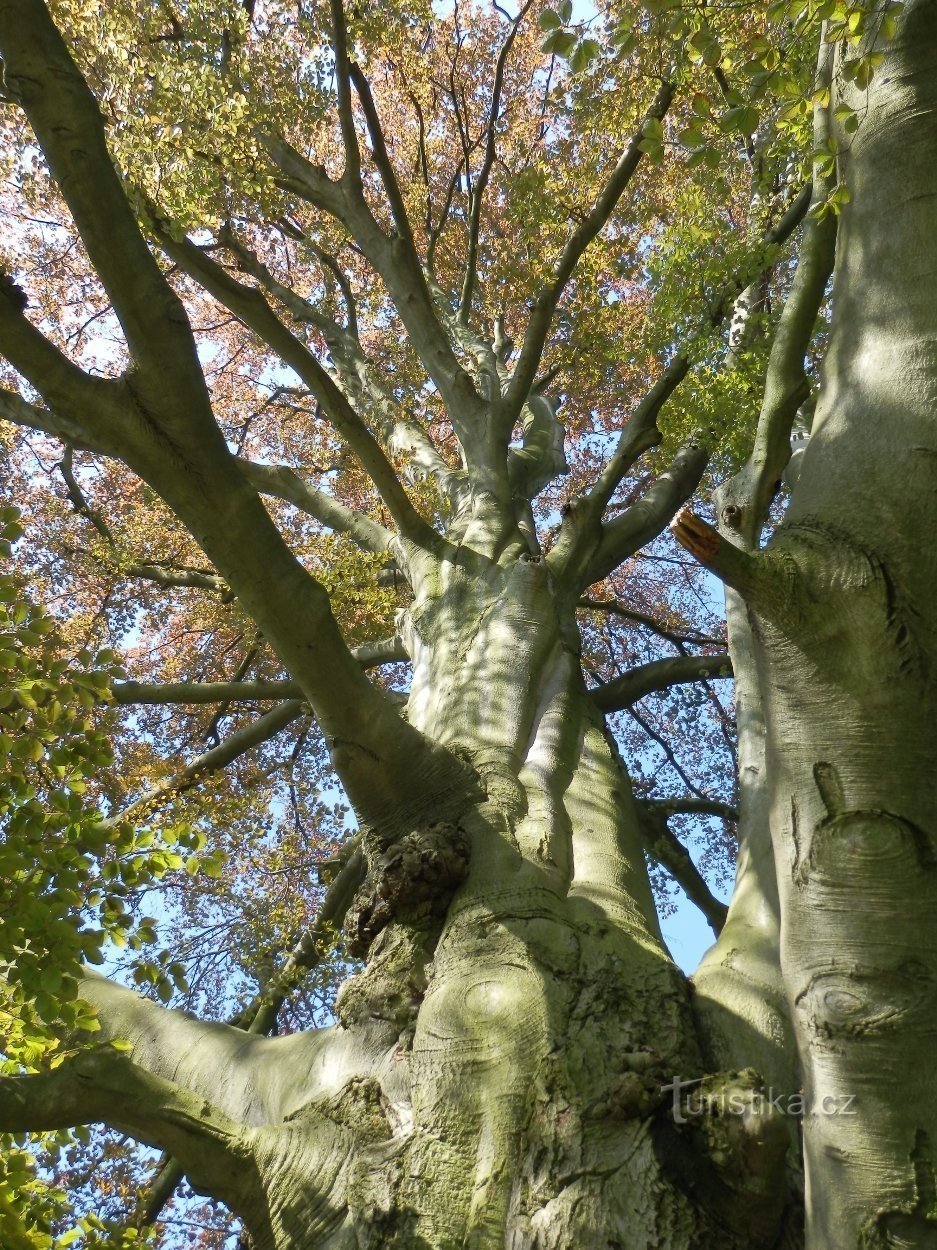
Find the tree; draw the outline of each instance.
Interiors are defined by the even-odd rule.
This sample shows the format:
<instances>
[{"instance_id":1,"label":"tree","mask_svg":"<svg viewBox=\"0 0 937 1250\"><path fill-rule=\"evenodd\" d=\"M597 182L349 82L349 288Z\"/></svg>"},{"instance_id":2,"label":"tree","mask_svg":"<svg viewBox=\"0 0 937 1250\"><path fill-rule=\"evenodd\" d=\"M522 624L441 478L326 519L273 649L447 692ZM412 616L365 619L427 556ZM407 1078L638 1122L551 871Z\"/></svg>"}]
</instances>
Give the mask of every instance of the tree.
<instances>
[{"instance_id":1,"label":"tree","mask_svg":"<svg viewBox=\"0 0 937 1250\"><path fill-rule=\"evenodd\" d=\"M924 1245L934 1236L929 1081L921 1072L932 961L922 925L930 889L928 620L930 557L916 548L928 525L929 232L935 4L814 4L632 8L576 24L572 8L438 14L399 6L363 12L229 4L87 6L0 2L10 193L21 209L0 294L0 350L12 369L2 416L66 445L56 469L92 542L69 552L50 541L32 572L49 591L82 584L77 629L93 632L103 599L126 639L158 625L161 599L110 602L122 578L205 593L171 619L215 643L210 665L184 649L177 682L115 681L118 706L217 706L201 756L161 773L157 747L179 734L179 721L114 722L125 792L102 778L92 836L131 837L131 888L183 863L161 844L153 869L132 841L156 810L295 723L326 748L361 830L342 850L319 915L234 1024L199 1021L89 972L77 987L92 1015L38 1013L61 1044L0 1081L0 1129L50 1131L98 1120L172 1155L194 1184L238 1213L253 1246L766 1246L802 1244L802 1202L810 1247ZM673 810L726 812L710 793L640 804L604 716L654 690L728 671L709 635L649 617L631 561L673 519L676 538L726 583L741 762L737 884L721 936L690 986L661 942L645 849L681 878L719 929L724 916L667 823ZM342 984L335 1025L267 1038L296 973L320 960L336 924L361 967ZM590 688L583 668L613 586L616 610L677 640L683 651ZM798 413L808 412L834 240L837 264L824 387L785 518L762 549ZM178 831L197 874L204 830L236 851L259 811L244 773ZM725 480L714 520L685 509L708 469ZM406 702L367 667L407 660ZM803 1178L787 1103L803 1083ZM220 736L230 707L275 706ZM317 804L327 836L336 826L308 781L293 808ZM75 1046L76 1019L100 1024L93 1047ZM798 232L797 272L782 248Z\"/></svg>"}]
</instances>

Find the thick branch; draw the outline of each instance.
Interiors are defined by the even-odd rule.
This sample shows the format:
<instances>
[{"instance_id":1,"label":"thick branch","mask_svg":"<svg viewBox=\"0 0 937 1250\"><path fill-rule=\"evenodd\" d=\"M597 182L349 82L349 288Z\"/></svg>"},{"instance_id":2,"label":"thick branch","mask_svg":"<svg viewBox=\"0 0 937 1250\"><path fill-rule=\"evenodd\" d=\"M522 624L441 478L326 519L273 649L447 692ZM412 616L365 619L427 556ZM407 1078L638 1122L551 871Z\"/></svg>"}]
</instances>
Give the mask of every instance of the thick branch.
<instances>
[{"instance_id":1,"label":"thick branch","mask_svg":"<svg viewBox=\"0 0 937 1250\"><path fill-rule=\"evenodd\" d=\"M137 367L154 382L172 360L173 380L181 401L176 410L181 430L213 420L191 330L182 304L165 279L140 232L106 145L103 119L92 94L73 61L42 0L4 0L0 5L0 40L6 88L22 104L51 171L69 207L93 265L111 299Z\"/></svg>"},{"instance_id":2,"label":"thick branch","mask_svg":"<svg viewBox=\"0 0 937 1250\"><path fill-rule=\"evenodd\" d=\"M674 685L690 683L714 677L732 677L730 657L724 653L719 655L699 656L679 656L652 662L633 669L616 679L591 690L590 695L602 712L613 712L629 706L650 694L667 689Z\"/></svg>"},{"instance_id":3,"label":"thick branch","mask_svg":"<svg viewBox=\"0 0 937 1250\"><path fill-rule=\"evenodd\" d=\"M556 403L544 394L532 394L525 406L524 412L522 445L520 449L510 449L508 459L510 477L515 490L532 501L542 489L557 477L569 472L564 448L565 430L556 415Z\"/></svg>"},{"instance_id":4,"label":"thick branch","mask_svg":"<svg viewBox=\"0 0 937 1250\"><path fill-rule=\"evenodd\" d=\"M365 877L367 865L363 853L355 845L328 890L314 925L303 934L280 969L262 990L258 998L231 1023L251 1034L267 1035L274 1026L279 1010L290 993L306 973L317 966L325 959L332 947L356 892ZM170 1156L164 1159L136 1220L140 1228L153 1223L171 1197L183 1174L182 1166Z\"/></svg>"},{"instance_id":5,"label":"thick branch","mask_svg":"<svg viewBox=\"0 0 937 1250\"><path fill-rule=\"evenodd\" d=\"M213 1175L219 1154L236 1157L245 1130L231 1117L173 1082L152 1073L111 1049L101 1048L68 1057L53 1071L36 1075L0 1078L0 1132L43 1131L102 1121L125 1130L150 1145L165 1146L181 1156L196 1178Z\"/></svg>"},{"instance_id":6,"label":"thick branch","mask_svg":"<svg viewBox=\"0 0 937 1250\"><path fill-rule=\"evenodd\" d=\"M643 497L614 519L602 525L597 548L581 577L584 586L600 581L626 559L652 540L663 531L680 506L692 496L704 472L708 459L708 452L701 447L692 444L680 451L666 471L659 476Z\"/></svg>"}]
</instances>

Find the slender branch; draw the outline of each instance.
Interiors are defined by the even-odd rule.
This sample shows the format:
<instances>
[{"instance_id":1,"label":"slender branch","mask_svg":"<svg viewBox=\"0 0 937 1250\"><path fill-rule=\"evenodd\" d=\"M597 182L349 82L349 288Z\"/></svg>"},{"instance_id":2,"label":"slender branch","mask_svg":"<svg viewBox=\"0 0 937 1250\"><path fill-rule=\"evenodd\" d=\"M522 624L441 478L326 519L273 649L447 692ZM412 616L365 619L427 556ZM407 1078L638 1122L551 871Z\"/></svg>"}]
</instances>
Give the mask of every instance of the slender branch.
<instances>
[{"instance_id":1,"label":"slender branch","mask_svg":"<svg viewBox=\"0 0 937 1250\"><path fill-rule=\"evenodd\" d=\"M206 774L218 771L257 746L273 737L302 715L306 708L304 701L292 699L282 703L256 720L236 731L216 747L198 756L173 776L160 782L134 801L101 823L100 828L109 829L118 826L131 817L139 818L141 814L160 804L173 795L184 792L199 782Z\"/></svg>"},{"instance_id":2,"label":"slender branch","mask_svg":"<svg viewBox=\"0 0 937 1250\"><path fill-rule=\"evenodd\" d=\"M703 793L690 779L678 760L671 746L646 718L639 713L633 705L629 705L625 710L640 727L659 747L668 762L690 791L701 799L706 797Z\"/></svg>"},{"instance_id":3,"label":"slender branch","mask_svg":"<svg viewBox=\"0 0 937 1250\"><path fill-rule=\"evenodd\" d=\"M634 443L642 437L650 439L650 446L659 436L656 430L657 418L664 405L691 369L691 354L688 346L675 354L660 376L636 407L621 434L618 447L593 488L584 497L583 501L592 516L601 514L622 479L634 463ZM763 236L751 262L757 276L765 267L765 257L790 237L804 218L811 203L812 187L808 185L801 189L781 218ZM695 339L709 334L722 323L732 310L737 297L752 281L752 272L750 267L739 272L712 303L694 335Z\"/></svg>"},{"instance_id":4,"label":"slender branch","mask_svg":"<svg viewBox=\"0 0 937 1250\"><path fill-rule=\"evenodd\" d=\"M672 657L648 663L633 669L616 679L590 690L590 696L602 712L614 712L630 706L650 694L668 689L674 685L690 683L713 677L732 677L731 661L726 653L716 655Z\"/></svg>"},{"instance_id":5,"label":"slender branch","mask_svg":"<svg viewBox=\"0 0 937 1250\"><path fill-rule=\"evenodd\" d=\"M718 938L728 914L728 906L715 897L684 846L670 828L664 812L648 805L639 804L647 852L670 873L693 903L700 909Z\"/></svg>"},{"instance_id":6,"label":"slender branch","mask_svg":"<svg viewBox=\"0 0 937 1250\"><path fill-rule=\"evenodd\" d=\"M174 704L197 705L243 701L250 702L302 700L302 690L298 683L290 679L273 679L248 681L190 682L155 684L126 681L113 684L112 693L115 702L119 704ZM351 648L351 652L365 670L389 663L402 662L409 658L400 639L395 637Z\"/></svg>"},{"instance_id":7,"label":"slender branch","mask_svg":"<svg viewBox=\"0 0 937 1250\"><path fill-rule=\"evenodd\" d=\"M189 587L208 590L221 594L224 602L234 597L225 580L219 576L194 570L181 570L162 568L157 565L144 563L133 563L120 570L131 576L151 581L165 588Z\"/></svg>"},{"instance_id":8,"label":"slender branch","mask_svg":"<svg viewBox=\"0 0 937 1250\"><path fill-rule=\"evenodd\" d=\"M834 264L838 219L832 212L819 216L812 214L805 225L793 281L779 319L768 362L762 402L751 456L738 474L719 491L719 508L722 519L731 518L731 529L737 533L741 542L749 549L757 548L771 502L779 487L782 473L790 457L790 434L797 412L811 393L803 362L816 328L817 317ZM815 106L815 151L822 151L828 138L829 106ZM819 87L829 86L833 61L833 45L822 43L817 79ZM831 191L836 176L832 173L824 179L815 179L812 202L821 204Z\"/></svg>"},{"instance_id":9,"label":"slender branch","mask_svg":"<svg viewBox=\"0 0 937 1250\"><path fill-rule=\"evenodd\" d=\"M347 28L342 0L330 0L330 8L339 118L345 156L345 173L342 179L357 189L361 186L361 158L354 117L351 91Z\"/></svg>"},{"instance_id":10,"label":"slender branch","mask_svg":"<svg viewBox=\"0 0 937 1250\"><path fill-rule=\"evenodd\" d=\"M222 242L236 257L239 267L256 279L261 286L282 303L296 319L313 324L324 336L335 367L335 380L351 402L367 407L378 422L381 435L394 450L410 450L421 468L442 478L453 471L440 455L428 434L411 418L405 415L389 392L376 377L373 364L366 356L357 333L353 299L349 289L344 295L349 312L349 328L344 327L277 279L255 254L238 239L230 229L225 229L220 236ZM310 244L317 256L325 257L325 253Z\"/></svg>"},{"instance_id":11,"label":"slender branch","mask_svg":"<svg viewBox=\"0 0 937 1250\"><path fill-rule=\"evenodd\" d=\"M614 600L597 600L586 597L578 600L577 607L584 610L606 612L631 621L648 629L682 649L686 644L695 645L714 645L724 647L725 639L712 638L693 631L686 633L679 633L663 626L651 616L644 614Z\"/></svg>"},{"instance_id":12,"label":"slender branch","mask_svg":"<svg viewBox=\"0 0 937 1250\"><path fill-rule=\"evenodd\" d=\"M419 263L412 228L398 180L387 147L384 132L369 83L359 64L353 62L350 67L350 76L361 103L371 144L372 156L380 176L398 235L405 244L409 262L419 268Z\"/></svg>"},{"instance_id":13,"label":"slender branch","mask_svg":"<svg viewBox=\"0 0 937 1250\"><path fill-rule=\"evenodd\" d=\"M392 466L374 437L320 362L275 314L261 291L241 283L189 239L175 239L154 219L154 228L166 253L215 298L233 313L292 368L318 399L333 426L345 439L376 487L402 534L430 548L436 536L415 510Z\"/></svg>"},{"instance_id":14,"label":"slender branch","mask_svg":"<svg viewBox=\"0 0 937 1250\"><path fill-rule=\"evenodd\" d=\"M653 800L642 800L642 806L651 813L659 812L665 815L696 815L717 817L736 824L739 819L738 807L718 800L681 796L682 797Z\"/></svg>"},{"instance_id":15,"label":"slender branch","mask_svg":"<svg viewBox=\"0 0 937 1250\"><path fill-rule=\"evenodd\" d=\"M662 121L674 96L674 86L666 81L661 86L650 108L629 142L591 209L569 238L557 263L550 284L537 295L529 318L524 341L509 388L498 415L498 422L503 430L510 430L527 399L537 373L545 342L556 309L568 282L582 254L603 229L638 168L643 155L642 144L648 123L653 120Z\"/></svg>"},{"instance_id":16,"label":"slender branch","mask_svg":"<svg viewBox=\"0 0 937 1250\"><path fill-rule=\"evenodd\" d=\"M4 421L45 434L66 443L76 450L104 451L80 424L62 416L41 405L29 403L14 391L0 387L0 421Z\"/></svg>"},{"instance_id":17,"label":"slender branch","mask_svg":"<svg viewBox=\"0 0 937 1250\"><path fill-rule=\"evenodd\" d=\"M418 356L445 403L457 437L469 458L481 453L483 440L478 437L487 417L488 406L476 390L471 378L457 358L444 327L436 314L423 271L412 243L399 233L391 238L382 230L362 195L346 193L317 166L306 160L284 140L271 138L265 142L272 159L287 176L280 184L341 221L383 281ZM389 178L393 173L391 167L385 171Z\"/></svg>"},{"instance_id":18,"label":"slender branch","mask_svg":"<svg viewBox=\"0 0 937 1250\"><path fill-rule=\"evenodd\" d=\"M243 1015L245 1030L252 1034L267 1034L273 1026L279 1011L289 994L307 972L322 963L332 948L356 893L366 876L367 864L363 850L356 844L340 870L332 881L315 922L299 939L278 971Z\"/></svg>"},{"instance_id":19,"label":"slender branch","mask_svg":"<svg viewBox=\"0 0 937 1250\"><path fill-rule=\"evenodd\" d=\"M229 702L258 702L302 699L302 691L298 683L290 679L272 680L161 683L152 684L129 681L117 683L112 687L112 695L116 704L180 704L193 706Z\"/></svg>"},{"instance_id":20,"label":"slender branch","mask_svg":"<svg viewBox=\"0 0 937 1250\"><path fill-rule=\"evenodd\" d=\"M238 460L242 471L260 493L275 497L290 503L312 516L334 531L347 534L360 548L375 553L384 553L394 544L394 535L376 522L344 505L333 496L306 484L290 466L261 465L255 462Z\"/></svg>"},{"instance_id":21,"label":"slender branch","mask_svg":"<svg viewBox=\"0 0 937 1250\"><path fill-rule=\"evenodd\" d=\"M491 100L485 132L486 136L485 156L472 190L469 218L467 258L457 315L457 319L464 324L468 324L477 278L477 262L482 203L496 156L497 133L506 64L522 21L531 7L533 0L526 0L512 23L498 56L493 83Z\"/></svg>"}]
</instances>

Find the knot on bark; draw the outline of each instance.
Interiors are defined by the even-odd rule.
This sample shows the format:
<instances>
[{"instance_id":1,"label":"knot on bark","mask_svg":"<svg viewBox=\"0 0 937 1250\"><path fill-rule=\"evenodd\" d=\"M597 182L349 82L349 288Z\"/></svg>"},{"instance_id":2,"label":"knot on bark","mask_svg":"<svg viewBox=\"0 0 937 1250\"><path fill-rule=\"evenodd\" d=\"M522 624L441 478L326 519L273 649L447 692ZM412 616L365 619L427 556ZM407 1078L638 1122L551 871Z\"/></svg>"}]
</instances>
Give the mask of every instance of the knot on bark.
<instances>
[{"instance_id":1,"label":"knot on bark","mask_svg":"<svg viewBox=\"0 0 937 1250\"><path fill-rule=\"evenodd\" d=\"M353 900L346 922L346 938L350 953L363 958L376 937L394 918L417 924L440 918L446 911L453 894L467 873L469 858L469 838L460 826L446 823L438 823L408 833L385 849L372 865L366 879Z\"/></svg>"},{"instance_id":2,"label":"knot on bark","mask_svg":"<svg viewBox=\"0 0 937 1250\"><path fill-rule=\"evenodd\" d=\"M668 1097L661 1057L650 1051L636 1051L623 1054L624 1071L616 1078L611 1087L607 1104L602 1110L614 1119L646 1119L656 1111Z\"/></svg>"}]
</instances>

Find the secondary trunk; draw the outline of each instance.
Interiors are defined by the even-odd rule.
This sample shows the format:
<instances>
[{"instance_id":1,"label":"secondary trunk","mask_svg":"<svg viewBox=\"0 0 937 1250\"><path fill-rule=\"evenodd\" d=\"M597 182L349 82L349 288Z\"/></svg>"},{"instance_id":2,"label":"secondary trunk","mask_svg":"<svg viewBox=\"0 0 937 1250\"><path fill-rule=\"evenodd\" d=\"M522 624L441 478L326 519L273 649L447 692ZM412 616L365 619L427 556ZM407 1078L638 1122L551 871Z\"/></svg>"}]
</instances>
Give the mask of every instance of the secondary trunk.
<instances>
[{"instance_id":1,"label":"secondary trunk","mask_svg":"<svg viewBox=\"0 0 937 1250\"><path fill-rule=\"evenodd\" d=\"M937 239L937 4L933 0L906 3L896 38L880 47L884 57L867 92L847 91L860 125L844 145L843 170L852 197L842 214L835 271L833 325L815 424L786 519L762 560L773 571L757 590L772 822L782 914L782 965L803 1067L807 1108L804 1123L809 1245L818 1249L937 1245L937 1074L932 1059L937 952L937 806L934 793L937 635L937 552L931 539L937 522L937 302L934 297Z\"/></svg>"}]
</instances>

